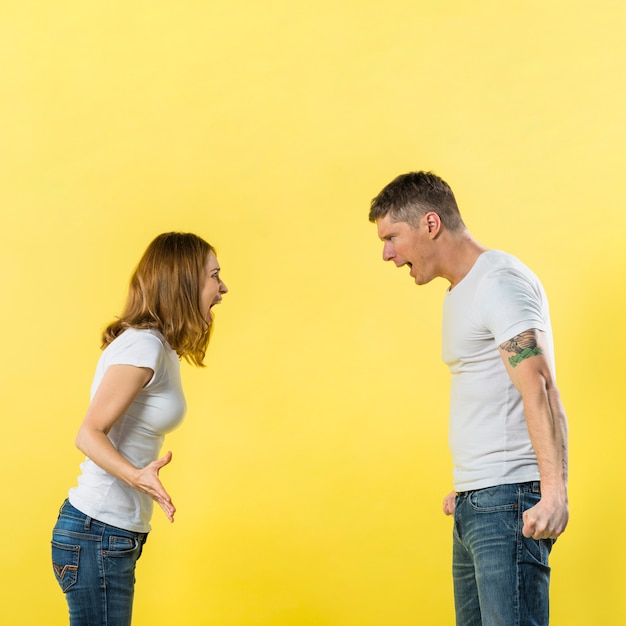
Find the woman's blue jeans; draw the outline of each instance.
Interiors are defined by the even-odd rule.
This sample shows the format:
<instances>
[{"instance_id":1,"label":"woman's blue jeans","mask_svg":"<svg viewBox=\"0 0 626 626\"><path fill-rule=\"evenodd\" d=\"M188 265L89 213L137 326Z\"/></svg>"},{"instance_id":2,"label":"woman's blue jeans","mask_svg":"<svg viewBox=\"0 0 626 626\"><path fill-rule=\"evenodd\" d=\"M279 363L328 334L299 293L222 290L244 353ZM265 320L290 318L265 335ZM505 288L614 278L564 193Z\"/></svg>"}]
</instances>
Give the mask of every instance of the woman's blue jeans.
<instances>
[{"instance_id":1,"label":"woman's blue jeans","mask_svg":"<svg viewBox=\"0 0 626 626\"><path fill-rule=\"evenodd\" d=\"M549 591L550 571L548 559L554 540L536 540L522 536L522 513L540 501L540 482L524 483L498 486L457 494L454 516L453 547L453 574L457 626L547 626L549 619Z\"/></svg>"},{"instance_id":2,"label":"woman's blue jeans","mask_svg":"<svg viewBox=\"0 0 626 626\"><path fill-rule=\"evenodd\" d=\"M61 509L52 535L52 559L55 576L68 601L71 626L129 626L131 622L135 579L135 565L141 554L147 535L119 529L90 518L76 509L66 500Z\"/></svg>"}]
</instances>

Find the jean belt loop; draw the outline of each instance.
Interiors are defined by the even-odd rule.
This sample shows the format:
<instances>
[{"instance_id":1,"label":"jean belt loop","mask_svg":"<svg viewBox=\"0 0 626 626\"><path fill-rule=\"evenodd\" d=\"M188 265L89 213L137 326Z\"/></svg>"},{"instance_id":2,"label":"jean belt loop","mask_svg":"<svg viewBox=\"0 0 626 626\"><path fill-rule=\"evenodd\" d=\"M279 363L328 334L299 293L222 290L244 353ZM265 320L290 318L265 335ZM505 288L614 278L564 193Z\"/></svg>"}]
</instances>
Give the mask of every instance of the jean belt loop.
<instances>
[{"instance_id":1,"label":"jean belt loop","mask_svg":"<svg viewBox=\"0 0 626 626\"><path fill-rule=\"evenodd\" d=\"M85 518L84 526L84 530L88 531L89 530L90 530L92 519L91 517L87 516Z\"/></svg>"}]
</instances>

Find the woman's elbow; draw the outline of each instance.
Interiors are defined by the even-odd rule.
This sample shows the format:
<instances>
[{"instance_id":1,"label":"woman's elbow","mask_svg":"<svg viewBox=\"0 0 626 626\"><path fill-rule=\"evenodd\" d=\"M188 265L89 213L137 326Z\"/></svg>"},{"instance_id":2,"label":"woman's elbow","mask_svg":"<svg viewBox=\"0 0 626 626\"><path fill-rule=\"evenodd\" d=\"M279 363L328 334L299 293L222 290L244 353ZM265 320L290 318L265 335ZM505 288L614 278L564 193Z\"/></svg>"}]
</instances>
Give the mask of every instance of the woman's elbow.
<instances>
[{"instance_id":1,"label":"woman's elbow","mask_svg":"<svg viewBox=\"0 0 626 626\"><path fill-rule=\"evenodd\" d=\"M75 438L74 444L76 448L82 452L84 452L83 447L83 438L82 429L79 429L79 430Z\"/></svg>"}]
</instances>

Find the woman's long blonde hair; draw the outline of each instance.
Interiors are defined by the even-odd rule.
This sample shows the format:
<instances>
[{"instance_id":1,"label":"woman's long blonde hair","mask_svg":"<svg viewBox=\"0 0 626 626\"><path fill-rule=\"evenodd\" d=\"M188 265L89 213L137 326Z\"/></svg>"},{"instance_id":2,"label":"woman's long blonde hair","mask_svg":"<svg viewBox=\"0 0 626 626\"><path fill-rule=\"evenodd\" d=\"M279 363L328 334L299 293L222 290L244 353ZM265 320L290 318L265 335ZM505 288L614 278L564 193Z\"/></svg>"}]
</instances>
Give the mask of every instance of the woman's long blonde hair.
<instances>
[{"instance_id":1,"label":"woman's long blonde hair","mask_svg":"<svg viewBox=\"0 0 626 626\"><path fill-rule=\"evenodd\" d=\"M200 306L200 292L205 265L209 254L216 251L211 245L194 234L172 232L159 235L150 244L141 259L131 278L125 307L120 317L106 327L102 336L102 349L128 328L155 329L161 332L168 343L177 354L196 366L202 367L211 332L211 326Z\"/></svg>"}]
</instances>

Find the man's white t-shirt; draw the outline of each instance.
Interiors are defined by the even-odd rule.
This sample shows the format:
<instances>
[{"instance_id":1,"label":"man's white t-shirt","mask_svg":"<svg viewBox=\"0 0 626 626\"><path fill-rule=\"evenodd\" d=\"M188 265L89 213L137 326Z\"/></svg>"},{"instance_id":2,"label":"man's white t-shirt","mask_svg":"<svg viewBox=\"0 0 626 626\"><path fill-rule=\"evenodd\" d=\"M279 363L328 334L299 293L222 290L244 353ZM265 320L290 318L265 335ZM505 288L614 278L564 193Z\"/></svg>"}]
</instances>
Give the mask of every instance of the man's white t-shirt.
<instances>
[{"instance_id":1,"label":"man's white t-shirt","mask_svg":"<svg viewBox=\"0 0 626 626\"><path fill-rule=\"evenodd\" d=\"M526 424L521 397L506 371L498 346L526 330L535 329L545 332L545 354L554 369L551 325L546 295L538 278L516 258L502 251L490 250L480 255L468 274L452 289L447 292L444 304L442 335L442 355L451 372L449 443L454 467L454 485L456 491L466 491L498 485L539 480L539 469Z\"/></svg>"},{"instance_id":2,"label":"man's white t-shirt","mask_svg":"<svg viewBox=\"0 0 626 626\"><path fill-rule=\"evenodd\" d=\"M108 367L112 365L129 365L153 369L154 374L148 384L141 390L125 413L111 428L108 437L121 455L137 468L142 468L158 458L165 434L179 425L184 417L186 406L181 383L179 358L159 332L155 330L129 328L106 347L99 359L91 389L92 399ZM88 516L116 527L136 532L149 532L153 505L152 497L138 491L104 471L88 458L82 463L78 486L68 491L71 505Z\"/></svg>"}]
</instances>

